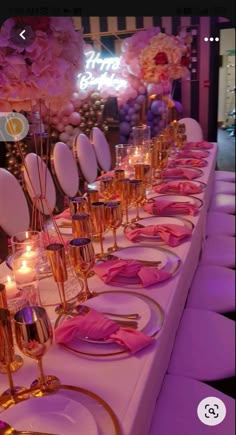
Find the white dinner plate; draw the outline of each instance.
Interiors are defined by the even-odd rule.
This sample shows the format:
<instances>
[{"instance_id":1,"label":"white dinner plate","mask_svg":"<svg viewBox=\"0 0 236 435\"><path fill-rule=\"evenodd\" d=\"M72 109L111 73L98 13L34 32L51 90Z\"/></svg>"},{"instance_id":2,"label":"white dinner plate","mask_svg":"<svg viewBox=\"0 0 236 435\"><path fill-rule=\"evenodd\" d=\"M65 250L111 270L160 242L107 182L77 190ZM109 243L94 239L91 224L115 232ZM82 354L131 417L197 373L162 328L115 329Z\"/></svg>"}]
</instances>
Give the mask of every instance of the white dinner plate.
<instances>
[{"instance_id":1,"label":"white dinner plate","mask_svg":"<svg viewBox=\"0 0 236 435\"><path fill-rule=\"evenodd\" d=\"M103 293L87 301L83 304L98 311L103 312L107 312L117 314L127 314L136 313L139 315L139 319L137 319L138 327L137 329L141 331L145 328L149 321L151 316L151 311L148 304L143 300L135 296L119 293ZM106 316L114 320L122 320L122 318L114 317L110 315Z\"/></svg>"},{"instance_id":2,"label":"white dinner plate","mask_svg":"<svg viewBox=\"0 0 236 435\"><path fill-rule=\"evenodd\" d=\"M67 396L62 392L58 392L58 393L43 397L26 400L4 411L4 421L19 430L31 431L40 431L48 433L64 435L99 435L98 429L95 419L90 411L83 405L79 402Z\"/></svg>"}]
</instances>

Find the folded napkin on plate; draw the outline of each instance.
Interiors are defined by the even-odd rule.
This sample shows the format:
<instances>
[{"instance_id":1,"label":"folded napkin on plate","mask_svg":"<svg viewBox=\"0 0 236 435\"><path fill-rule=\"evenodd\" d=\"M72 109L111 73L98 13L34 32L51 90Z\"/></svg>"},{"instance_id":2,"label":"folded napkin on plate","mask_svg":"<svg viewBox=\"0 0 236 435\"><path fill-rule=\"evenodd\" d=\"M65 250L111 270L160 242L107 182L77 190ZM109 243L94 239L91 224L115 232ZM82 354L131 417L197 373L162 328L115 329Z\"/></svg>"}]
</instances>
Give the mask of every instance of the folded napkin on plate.
<instances>
[{"instance_id":1,"label":"folded napkin on plate","mask_svg":"<svg viewBox=\"0 0 236 435\"><path fill-rule=\"evenodd\" d=\"M174 224L163 224L161 225L150 225L145 227L132 230L126 233L127 240L133 241L140 237L140 235L153 236L159 236L164 242L170 246L174 247L179 245L185 238L191 236L191 229L188 228L182 225Z\"/></svg>"},{"instance_id":2,"label":"folded napkin on plate","mask_svg":"<svg viewBox=\"0 0 236 435\"><path fill-rule=\"evenodd\" d=\"M190 181L169 181L171 182L164 183L154 186L154 191L158 193L175 192L177 192L183 194L197 194L202 192L202 188L200 187L196 184Z\"/></svg>"},{"instance_id":3,"label":"folded napkin on plate","mask_svg":"<svg viewBox=\"0 0 236 435\"><path fill-rule=\"evenodd\" d=\"M50 244L59 243L61 244L62 242L65 246L66 245L68 244L70 240L67 237L67 239L61 236L61 237L56 236L52 236L50 235L46 232L42 232L42 238L44 246L46 246Z\"/></svg>"},{"instance_id":4,"label":"folded napkin on plate","mask_svg":"<svg viewBox=\"0 0 236 435\"><path fill-rule=\"evenodd\" d=\"M94 340L103 340L107 342L114 342L126 348L134 353L144 348L152 342L154 338L147 336L141 332L133 329L120 327L117 323L106 317L102 314L92 309L91 308L87 314L66 319L63 323L56 328L55 333L55 341L58 343L69 343L77 337L88 337Z\"/></svg>"},{"instance_id":5,"label":"folded napkin on plate","mask_svg":"<svg viewBox=\"0 0 236 435\"><path fill-rule=\"evenodd\" d=\"M162 215L165 213L170 213L189 214L193 216L198 213L198 207L195 206L195 205L182 202L178 202L166 200L159 198L152 202L148 203L144 205L143 209L148 213L158 215Z\"/></svg>"},{"instance_id":6,"label":"folded napkin on plate","mask_svg":"<svg viewBox=\"0 0 236 435\"><path fill-rule=\"evenodd\" d=\"M113 259L100 264L96 264L93 269L96 274L107 284L111 282L115 278L119 275L120 277L129 278L138 276L143 287L147 287L154 284L165 280L171 277L171 273L167 272L156 267L151 267L143 266L141 262L134 260L125 260Z\"/></svg>"},{"instance_id":7,"label":"folded napkin on plate","mask_svg":"<svg viewBox=\"0 0 236 435\"><path fill-rule=\"evenodd\" d=\"M171 168L171 167L182 166L182 165L185 166L204 167L206 166L206 162L203 160L198 159L194 158L186 158L180 159L178 158L177 160L173 160L169 162L168 166Z\"/></svg>"},{"instance_id":8,"label":"folded napkin on plate","mask_svg":"<svg viewBox=\"0 0 236 435\"><path fill-rule=\"evenodd\" d=\"M181 151L178 155L178 157L183 158L194 158L199 159L208 157L208 152L203 150L197 150L193 151L191 150L187 150L185 151Z\"/></svg>"},{"instance_id":9,"label":"folded napkin on plate","mask_svg":"<svg viewBox=\"0 0 236 435\"><path fill-rule=\"evenodd\" d=\"M185 144L184 148L187 149L195 148L204 149L209 149L213 148L213 144L211 142L203 141L200 141L196 142L189 142Z\"/></svg>"},{"instance_id":10,"label":"folded napkin on plate","mask_svg":"<svg viewBox=\"0 0 236 435\"><path fill-rule=\"evenodd\" d=\"M71 214L69 208L66 209L62 212L59 214L53 217L56 219L62 219L60 218L71 220Z\"/></svg>"},{"instance_id":11,"label":"folded napkin on plate","mask_svg":"<svg viewBox=\"0 0 236 435\"><path fill-rule=\"evenodd\" d=\"M195 169L181 168L174 168L172 169L167 169L163 171L163 177L176 177L185 178L191 180L197 177L199 177L199 172L194 170Z\"/></svg>"}]
</instances>

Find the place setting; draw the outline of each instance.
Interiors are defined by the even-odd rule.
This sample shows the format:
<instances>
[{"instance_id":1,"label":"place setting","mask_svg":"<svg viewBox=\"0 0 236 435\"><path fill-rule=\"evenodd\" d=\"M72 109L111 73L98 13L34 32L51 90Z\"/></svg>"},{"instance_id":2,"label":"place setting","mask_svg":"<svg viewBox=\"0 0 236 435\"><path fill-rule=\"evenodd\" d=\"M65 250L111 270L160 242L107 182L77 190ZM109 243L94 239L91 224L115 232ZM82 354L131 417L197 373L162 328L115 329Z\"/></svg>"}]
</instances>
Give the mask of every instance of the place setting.
<instances>
[{"instance_id":1,"label":"place setting","mask_svg":"<svg viewBox=\"0 0 236 435\"><path fill-rule=\"evenodd\" d=\"M177 158L169 160L168 164L168 168L173 168L183 166L181 167L186 167L201 168L205 167L209 164L208 163L206 160L197 158L179 158L179 155Z\"/></svg>"},{"instance_id":2,"label":"place setting","mask_svg":"<svg viewBox=\"0 0 236 435\"><path fill-rule=\"evenodd\" d=\"M120 435L119 423L113 410L102 398L93 392L75 385L64 385L59 378L53 375L45 375L42 363L42 358L52 344L54 335L51 322L44 308L39 306L27 306L15 313L12 324L10 320L10 315L8 309L0 308L0 333L2 344L7 351L1 357L1 364L5 365L10 388L0 395L0 434L7 435L12 433L43 435L59 435L63 433L73 435L83 434L94 435L107 434ZM30 387L15 386L10 368L13 331L13 327L17 345L25 356L31 358L37 362L39 370L39 376L32 382ZM78 418L80 423L78 428Z\"/></svg>"},{"instance_id":3,"label":"place setting","mask_svg":"<svg viewBox=\"0 0 236 435\"><path fill-rule=\"evenodd\" d=\"M176 167L172 168L168 168L162 171L162 177L164 180L173 179L180 179L193 180L199 178L203 175L203 173L202 169L198 168L184 167Z\"/></svg>"},{"instance_id":4,"label":"place setting","mask_svg":"<svg viewBox=\"0 0 236 435\"><path fill-rule=\"evenodd\" d=\"M181 195L175 194L177 195L166 194L168 195L160 195L149 198L147 203L143 206L143 210L150 214L161 216L167 216L187 214L193 216L195 216L199 211L203 204L203 202L201 199L194 196Z\"/></svg>"},{"instance_id":5,"label":"place setting","mask_svg":"<svg viewBox=\"0 0 236 435\"><path fill-rule=\"evenodd\" d=\"M198 194L202 193L205 189L207 185L203 182L198 180L187 181L189 180L174 180L170 181L160 180L158 183L153 186L152 192L147 195L148 199L156 195L155 194L155 193L164 194L166 193L171 194L180 194L185 195Z\"/></svg>"},{"instance_id":6,"label":"place setting","mask_svg":"<svg viewBox=\"0 0 236 435\"><path fill-rule=\"evenodd\" d=\"M132 222L124 228L124 233L127 239L132 242L137 243L155 243L156 246L167 245L174 247L188 240L191 235L194 228L194 224L190 221L186 219L181 217L165 216L157 216L153 217L143 218L136 222Z\"/></svg>"}]
</instances>

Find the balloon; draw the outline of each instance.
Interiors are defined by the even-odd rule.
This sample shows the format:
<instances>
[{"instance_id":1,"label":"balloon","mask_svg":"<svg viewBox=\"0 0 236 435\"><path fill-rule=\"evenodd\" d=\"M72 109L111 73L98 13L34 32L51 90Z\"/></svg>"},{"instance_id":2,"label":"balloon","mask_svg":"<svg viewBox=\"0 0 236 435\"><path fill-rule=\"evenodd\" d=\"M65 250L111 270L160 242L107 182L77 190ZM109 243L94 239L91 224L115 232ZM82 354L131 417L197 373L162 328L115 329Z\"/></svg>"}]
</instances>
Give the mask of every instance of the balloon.
<instances>
[{"instance_id":1,"label":"balloon","mask_svg":"<svg viewBox=\"0 0 236 435\"><path fill-rule=\"evenodd\" d=\"M183 107L181 103L177 101L174 101L176 110L180 113L184 112L183 111Z\"/></svg>"},{"instance_id":2,"label":"balloon","mask_svg":"<svg viewBox=\"0 0 236 435\"><path fill-rule=\"evenodd\" d=\"M59 123L56 125L56 129L60 132L63 132L65 128L65 125L63 123Z\"/></svg>"},{"instance_id":3,"label":"balloon","mask_svg":"<svg viewBox=\"0 0 236 435\"><path fill-rule=\"evenodd\" d=\"M134 109L135 108L131 107L130 108L128 111L128 115L133 115L134 113Z\"/></svg>"},{"instance_id":4,"label":"balloon","mask_svg":"<svg viewBox=\"0 0 236 435\"><path fill-rule=\"evenodd\" d=\"M79 96L80 95L76 92L75 91L72 95L71 100L73 102L77 100L78 100Z\"/></svg>"},{"instance_id":5,"label":"balloon","mask_svg":"<svg viewBox=\"0 0 236 435\"><path fill-rule=\"evenodd\" d=\"M141 105L137 103L135 103L134 105L134 109L137 113L141 108Z\"/></svg>"},{"instance_id":6,"label":"balloon","mask_svg":"<svg viewBox=\"0 0 236 435\"><path fill-rule=\"evenodd\" d=\"M139 94L143 94L147 91L146 90L144 86L140 86L138 89Z\"/></svg>"},{"instance_id":7,"label":"balloon","mask_svg":"<svg viewBox=\"0 0 236 435\"><path fill-rule=\"evenodd\" d=\"M62 109L62 113L63 115L67 115L67 116L71 114L74 110L74 108L73 104L69 102L69 103L66 104Z\"/></svg>"},{"instance_id":8,"label":"balloon","mask_svg":"<svg viewBox=\"0 0 236 435\"><path fill-rule=\"evenodd\" d=\"M160 112L160 102L158 100L154 100L151 105L151 112L155 115L159 114Z\"/></svg>"},{"instance_id":9,"label":"balloon","mask_svg":"<svg viewBox=\"0 0 236 435\"><path fill-rule=\"evenodd\" d=\"M121 144L126 143L126 137L124 135L120 135L120 142Z\"/></svg>"},{"instance_id":10,"label":"balloon","mask_svg":"<svg viewBox=\"0 0 236 435\"><path fill-rule=\"evenodd\" d=\"M59 135L59 139L63 142L67 142L69 139L69 135L65 132L64 132Z\"/></svg>"},{"instance_id":11,"label":"balloon","mask_svg":"<svg viewBox=\"0 0 236 435\"><path fill-rule=\"evenodd\" d=\"M71 134L73 131L74 130L72 126L71 125L67 125L65 128L65 132L69 134Z\"/></svg>"},{"instance_id":12,"label":"balloon","mask_svg":"<svg viewBox=\"0 0 236 435\"><path fill-rule=\"evenodd\" d=\"M81 119L80 114L77 112L73 112L69 117L69 122L73 125L78 125L80 123Z\"/></svg>"},{"instance_id":13,"label":"balloon","mask_svg":"<svg viewBox=\"0 0 236 435\"><path fill-rule=\"evenodd\" d=\"M68 125L69 123L69 117L68 116L64 116L61 120L62 121L64 125Z\"/></svg>"},{"instance_id":14,"label":"balloon","mask_svg":"<svg viewBox=\"0 0 236 435\"><path fill-rule=\"evenodd\" d=\"M130 132L131 128L129 123L125 122L121 122L120 125L120 130L121 134L126 135L128 135Z\"/></svg>"},{"instance_id":15,"label":"balloon","mask_svg":"<svg viewBox=\"0 0 236 435\"><path fill-rule=\"evenodd\" d=\"M143 95L138 95L137 99L136 100L139 104L143 104L146 100L146 97Z\"/></svg>"},{"instance_id":16,"label":"balloon","mask_svg":"<svg viewBox=\"0 0 236 435\"><path fill-rule=\"evenodd\" d=\"M52 116L51 121L52 124L57 124L59 122L59 118L56 116Z\"/></svg>"}]
</instances>

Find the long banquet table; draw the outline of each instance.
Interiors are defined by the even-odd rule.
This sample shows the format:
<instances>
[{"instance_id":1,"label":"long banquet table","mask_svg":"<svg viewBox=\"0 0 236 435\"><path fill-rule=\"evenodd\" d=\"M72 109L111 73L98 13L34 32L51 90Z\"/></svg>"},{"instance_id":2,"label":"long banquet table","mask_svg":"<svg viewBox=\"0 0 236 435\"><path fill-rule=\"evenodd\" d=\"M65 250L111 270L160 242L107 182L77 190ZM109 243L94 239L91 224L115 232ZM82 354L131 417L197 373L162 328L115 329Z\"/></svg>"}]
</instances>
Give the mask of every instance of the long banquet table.
<instances>
[{"instance_id":1,"label":"long banquet table","mask_svg":"<svg viewBox=\"0 0 236 435\"><path fill-rule=\"evenodd\" d=\"M74 354L54 343L44 357L44 364L45 372L58 376L63 384L76 385L88 389L101 396L112 408L118 417L121 428L121 433L125 435L148 435L155 403L161 388L162 382L167 369L177 330L194 273L197 267L204 237L206 216L213 186L213 178L215 169L217 152L217 144L214 144L207 159L208 165L203 169L203 174L199 180L207 183L204 192L195 196L203 200L203 205L198 215L193 217L188 215L187 219L192 221L195 227L191 239L174 248L166 247L178 254L182 261L182 266L177 274L169 280L145 289L140 289L135 290L151 297L160 304L164 312L164 322L161 331L156 335L153 343L135 355L125 354L118 356L104 358L92 357L82 357ZM35 377L37 368L35 362L24 356L24 365L14 376L15 384L28 386ZM123 289L103 284L99 278L92 277L90 283L92 289L99 291ZM131 244L123 235L123 230L121 227L118 232L118 245L127 246ZM1 391L8 387L6 376L0 374ZM104 247L111 246L112 239L110 232L105 234ZM3 263L0 267L0 277L9 273L7 266ZM151 216L142 211L141 217ZM189 342L185 346L192 346ZM21 352L17 349L17 353Z\"/></svg>"}]
</instances>

